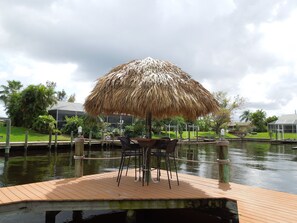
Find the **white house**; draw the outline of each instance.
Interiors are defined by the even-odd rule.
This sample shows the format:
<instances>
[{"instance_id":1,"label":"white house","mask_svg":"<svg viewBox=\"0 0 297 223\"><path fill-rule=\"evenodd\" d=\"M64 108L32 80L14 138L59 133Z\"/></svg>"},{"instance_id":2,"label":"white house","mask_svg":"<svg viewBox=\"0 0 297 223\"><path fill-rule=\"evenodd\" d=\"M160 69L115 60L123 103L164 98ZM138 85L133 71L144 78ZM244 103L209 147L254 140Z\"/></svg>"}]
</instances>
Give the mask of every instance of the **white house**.
<instances>
[{"instance_id":1,"label":"white house","mask_svg":"<svg viewBox=\"0 0 297 223\"><path fill-rule=\"evenodd\" d=\"M268 130L277 134L277 139L284 139L284 133L296 133L297 135L297 114L286 114L288 115L283 115L278 118L279 119L273 122L269 123L268 124Z\"/></svg>"}]
</instances>

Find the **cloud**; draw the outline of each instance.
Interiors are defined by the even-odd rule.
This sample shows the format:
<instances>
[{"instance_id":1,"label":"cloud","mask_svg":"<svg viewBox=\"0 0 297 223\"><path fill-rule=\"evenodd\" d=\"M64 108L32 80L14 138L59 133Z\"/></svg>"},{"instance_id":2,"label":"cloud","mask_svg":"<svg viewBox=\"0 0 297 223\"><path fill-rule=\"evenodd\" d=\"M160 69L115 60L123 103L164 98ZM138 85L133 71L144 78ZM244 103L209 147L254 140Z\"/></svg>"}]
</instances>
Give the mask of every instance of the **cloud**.
<instances>
[{"instance_id":1,"label":"cloud","mask_svg":"<svg viewBox=\"0 0 297 223\"><path fill-rule=\"evenodd\" d=\"M64 0L60 1L54 0L49 1L25 0L21 1L0 1L0 45L1 49L0 76L6 78L20 78L23 82L38 81L51 80L73 92L77 88L71 89L71 85L76 86L76 82L85 83L89 88L97 78L119 64L149 56L173 62L187 72L198 81L207 85L211 91L226 91L232 95L241 95L248 98L251 106L259 103L269 107L279 109L292 101L296 96L292 89L296 87L293 83L296 79L296 38L295 27L297 15L295 0L242 0L238 1L226 0L195 1L191 0L179 1L175 0L151 1L128 0L124 1L115 0L87 1L78 0L74 1ZM86 90L78 88L80 96ZM46 75L42 79L39 75ZM248 89L249 85L254 90Z\"/></svg>"}]
</instances>

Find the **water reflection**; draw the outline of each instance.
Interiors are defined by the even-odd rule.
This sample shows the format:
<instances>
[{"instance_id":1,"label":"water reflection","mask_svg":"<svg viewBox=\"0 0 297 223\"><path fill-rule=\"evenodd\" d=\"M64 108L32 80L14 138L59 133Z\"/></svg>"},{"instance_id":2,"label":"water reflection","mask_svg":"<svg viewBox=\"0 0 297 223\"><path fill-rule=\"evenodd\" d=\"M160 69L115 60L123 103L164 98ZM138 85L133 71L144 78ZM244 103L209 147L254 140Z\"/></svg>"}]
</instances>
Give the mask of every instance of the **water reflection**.
<instances>
[{"instance_id":1,"label":"water reflection","mask_svg":"<svg viewBox=\"0 0 297 223\"><path fill-rule=\"evenodd\" d=\"M241 142L230 142L229 151L229 157L231 161L231 181L238 183L293 193L297 194L297 151L291 149L293 145L270 145L269 143ZM2 155L0 158L0 187L6 186L23 184L61 178L68 178L74 176L74 168L73 151L69 148L47 150L49 149L31 149L29 147L27 151L12 152L11 157L6 161ZM178 165L179 172L195 175L208 178L218 179L218 166L216 162L217 156L215 144L206 144L204 145L178 145L177 152L179 158ZM104 150L94 147L91 149L86 148L85 153L87 157L100 159L84 160L84 175L93 174L109 171L116 171L119 165L119 159L113 159L120 156L120 149L112 149Z\"/></svg>"}]
</instances>

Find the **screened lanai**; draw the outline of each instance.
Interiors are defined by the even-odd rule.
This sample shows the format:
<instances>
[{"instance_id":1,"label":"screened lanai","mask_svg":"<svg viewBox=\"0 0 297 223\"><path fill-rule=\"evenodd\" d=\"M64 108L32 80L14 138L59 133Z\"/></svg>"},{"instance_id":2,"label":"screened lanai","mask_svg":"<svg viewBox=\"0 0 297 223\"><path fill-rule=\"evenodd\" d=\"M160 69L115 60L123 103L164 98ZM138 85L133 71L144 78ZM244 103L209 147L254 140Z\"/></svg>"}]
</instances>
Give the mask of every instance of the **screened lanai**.
<instances>
[{"instance_id":1,"label":"screened lanai","mask_svg":"<svg viewBox=\"0 0 297 223\"><path fill-rule=\"evenodd\" d=\"M59 130L66 122L65 116L66 117L79 116L83 116L85 113L83 109L83 105L80 103L65 102L59 101L59 102L48 110L48 113L54 117L56 119Z\"/></svg>"},{"instance_id":2,"label":"screened lanai","mask_svg":"<svg viewBox=\"0 0 297 223\"><path fill-rule=\"evenodd\" d=\"M275 134L275 138L279 140L281 140L285 139L285 133L291 133L292 138L296 139L297 137L297 114L290 114L286 115L283 115L278 118L278 120L271 123L268 123L268 130Z\"/></svg>"},{"instance_id":3,"label":"screened lanai","mask_svg":"<svg viewBox=\"0 0 297 223\"><path fill-rule=\"evenodd\" d=\"M48 113L54 117L56 119L57 123L59 129L61 129L66 122L66 117L81 116L85 115L85 110L84 112L83 104L81 103L63 102L59 101L56 105L52 106L48 111ZM110 127L113 128L118 128L120 124L121 126L119 127L122 127L126 125L131 125L133 121L133 117L132 116L124 115L110 115L108 116L104 116L104 121L110 123Z\"/></svg>"}]
</instances>

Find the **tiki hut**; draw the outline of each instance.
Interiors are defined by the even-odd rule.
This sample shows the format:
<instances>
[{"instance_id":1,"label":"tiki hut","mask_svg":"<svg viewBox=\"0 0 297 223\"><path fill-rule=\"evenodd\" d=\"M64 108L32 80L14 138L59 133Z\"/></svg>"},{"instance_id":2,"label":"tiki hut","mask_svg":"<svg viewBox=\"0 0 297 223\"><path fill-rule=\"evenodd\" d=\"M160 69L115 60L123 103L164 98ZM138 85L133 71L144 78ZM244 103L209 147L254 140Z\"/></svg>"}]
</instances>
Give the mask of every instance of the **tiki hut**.
<instances>
[{"instance_id":1,"label":"tiki hut","mask_svg":"<svg viewBox=\"0 0 297 223\"><path fill-rule=\"evenodd\" d=\"M169 62L155 59L149 57L142 60L134 60L128 63L117 66L105 75L99 78L96 85L84 103L85 111L91 115L95 116L101 114L128 114L140 117L147 118L149 127L148 132L150 133L151 117L159 119L175 116L182 116L187 119L194 120L198 117L218 110L218 104L209 91L204 88L201 84L194 80L186 73L176 66Z\"/></svg>"}]
</instances>

